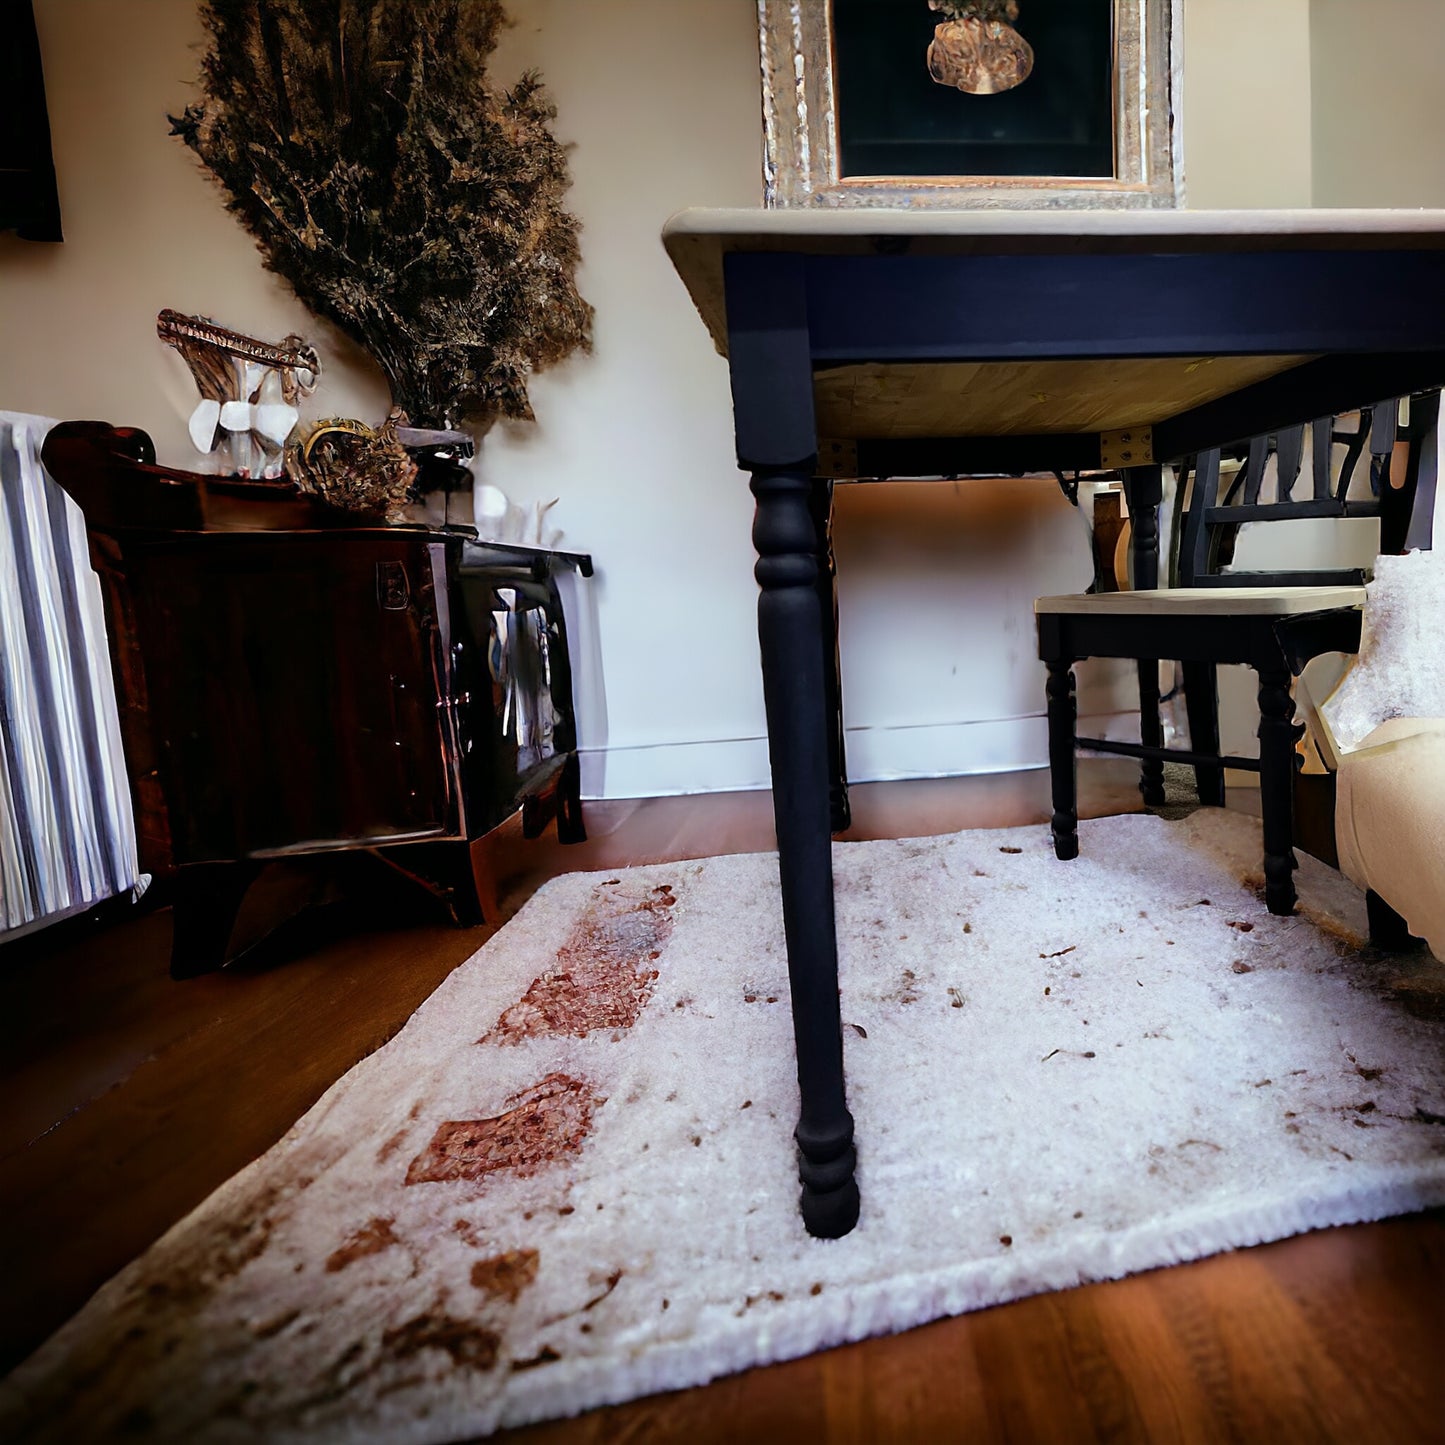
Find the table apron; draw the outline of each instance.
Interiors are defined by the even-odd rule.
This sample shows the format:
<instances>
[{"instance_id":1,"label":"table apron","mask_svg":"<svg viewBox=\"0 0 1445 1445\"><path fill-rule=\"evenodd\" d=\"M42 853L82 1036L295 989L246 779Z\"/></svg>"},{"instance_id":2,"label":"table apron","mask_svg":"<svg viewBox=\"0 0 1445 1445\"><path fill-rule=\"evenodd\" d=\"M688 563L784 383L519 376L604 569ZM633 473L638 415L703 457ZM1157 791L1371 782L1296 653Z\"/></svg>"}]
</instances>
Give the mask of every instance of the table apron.
<instances>
[{"instance_id":1,"label":"table apron","mask_svg":"<svg viewBox=\"0 0 1445 1445\"><path fill-rule=\"evenodd\" d=\"M811 355L814 363L960 361L1383 352L1438 349L1445 306L1445 250L1378 251L1366 250L1154 255L806 256L803 267ZM797 265L798 257L763 254L729 255L729 284L757 284L746 272L763 272L774 263Z\"/></svg>"}]
</instances>

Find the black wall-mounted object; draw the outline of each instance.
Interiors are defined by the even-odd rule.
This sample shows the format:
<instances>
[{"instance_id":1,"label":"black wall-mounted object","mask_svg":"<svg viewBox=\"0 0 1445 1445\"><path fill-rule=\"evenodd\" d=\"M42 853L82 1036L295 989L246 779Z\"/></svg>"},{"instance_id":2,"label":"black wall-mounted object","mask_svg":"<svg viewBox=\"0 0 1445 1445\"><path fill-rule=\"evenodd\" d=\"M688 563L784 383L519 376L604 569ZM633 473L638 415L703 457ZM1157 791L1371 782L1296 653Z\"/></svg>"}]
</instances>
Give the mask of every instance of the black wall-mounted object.
<instances>
[{"instance_id":1,"label":"black wall-mounted object","mask_svg":"<svg viewBox=\"0 0 1445 1445\"><path fill-rule=\"evenodd\" d=\"M833 0L840 176L932 178L974 176L1109 178L1115 174L1113 0L1026 0L1014 25L1034 49L1034 71L1015 90L989 95L966 94L931 79L926 61L929 45L945 13L930 9L926 0Z\"/></svg>"},{"instance_id":2,"label":"black wall-mounted object","mask_svg":"<svg viewBox=\"0 0 1445 1445\"><path fill-rule=\"evenodd\" d=\"M31 0L0 0L0 230L15 230L22 239L59 242L63 237L40 52Z\"/></svg>"}]
</instances>

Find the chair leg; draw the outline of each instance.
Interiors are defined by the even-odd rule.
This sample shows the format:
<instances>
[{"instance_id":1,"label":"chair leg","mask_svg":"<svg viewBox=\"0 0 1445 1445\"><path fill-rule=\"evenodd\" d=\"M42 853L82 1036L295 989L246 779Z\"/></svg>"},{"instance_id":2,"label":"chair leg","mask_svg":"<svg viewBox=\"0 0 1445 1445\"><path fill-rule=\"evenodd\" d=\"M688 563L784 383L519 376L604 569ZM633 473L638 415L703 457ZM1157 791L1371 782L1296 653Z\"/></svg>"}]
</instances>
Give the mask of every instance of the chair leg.
<instances>
[{"instance_id":1,"label":"chair leg","mask_svg":"<svg viewBox=\"0 0 1445 1445\"><path fill-rule=\"evenodd\" d=\"M1162 748L1163 740L1158 683L1158 660L1138 660L1138 679L1141 741L1147 747ZM1162 806L1165 801L1162 759L1145 759L1141 763L1139 789L1146 806Z\"/></svg>"},{"instance_id":2,"label":"chair leg","mask_svg":"<svg viewBox=\"0 0 1445 1445\"><path fill-rule=\"evenodd\" d=\"M1293 723L1294 705L1290 690L1290 672L1283 661L1258 666L1259 745L1266 904L1271 914L1288 915L1294 911L1296 896L1292 875L1298 865L1293 850L1293 787L1296 755L1294 746L1303 730Z\"/></svg>"},{"instance_id":3,"label":"chair leg","mask_svg":"<svg viewBox=\"0 0 1445 1445\"><path fill-rule=\"evenodd\" d=\"M1195 753L1219 754L1217 669L1214 663L1185 662L1183 666L1183 682L1192 749ZM1195 766L1196 789L1200 805L1223 808L1225 800L1224 772L1220 766L1200 765Z\"/></svg>"},{"instance_id":4,"label":"chair leg","mask_svg":"<svg viewBox=\"0 0 1445 1445\"><path fill-rule=\"evenodd\" d=\"M1078 856L1075 744L1077 709L1072 660L1048 661L1046 691L1049 758L1053 809L1051 827L1056 858L1070 861Z\"/></svg>"}]
</instances>

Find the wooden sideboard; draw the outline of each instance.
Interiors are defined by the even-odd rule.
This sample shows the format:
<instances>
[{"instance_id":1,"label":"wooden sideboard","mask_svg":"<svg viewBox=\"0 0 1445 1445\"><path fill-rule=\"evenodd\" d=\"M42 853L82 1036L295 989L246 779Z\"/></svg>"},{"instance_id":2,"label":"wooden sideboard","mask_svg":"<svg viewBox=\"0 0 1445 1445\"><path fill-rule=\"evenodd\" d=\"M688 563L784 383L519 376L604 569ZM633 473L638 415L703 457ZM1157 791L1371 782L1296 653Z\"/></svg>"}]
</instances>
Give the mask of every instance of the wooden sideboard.
<instances>
[{"instance_id":1,"label":"wooden sideboard","mask_svg":"<svg viewBox=\"0 0 1445 1445\"><path fill-rule=\"evenodd\" d=\"M365 851L429 889L458 923L476 923L491 907L480 839L518 811L533 835L554 815L562 841L581 840L583 831L567 630L556 577L567 568L591 575L590 557L480 542L469 531L395 527L336 518L281 482L208 477L157 467L145 433L69 422L54 429L43 448L46 467L82 508L104 596L143 869L171 880L175 905L174 975L213 969L243 951L266 925L241 919L248 892L270 865ZM315 865L299 870L314 884L327 870Z\"/></svg>"}]
</instances>

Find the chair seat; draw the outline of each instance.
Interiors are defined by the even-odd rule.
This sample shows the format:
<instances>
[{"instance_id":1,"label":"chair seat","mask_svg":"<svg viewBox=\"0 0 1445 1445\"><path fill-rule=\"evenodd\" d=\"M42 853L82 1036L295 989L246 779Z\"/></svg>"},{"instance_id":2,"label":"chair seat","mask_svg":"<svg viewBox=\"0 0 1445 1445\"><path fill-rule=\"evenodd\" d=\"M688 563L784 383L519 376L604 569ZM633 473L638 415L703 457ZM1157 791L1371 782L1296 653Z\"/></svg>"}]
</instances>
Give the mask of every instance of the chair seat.
<instances>
[{"instance_id":1,"label":"chair seat","mask_svg":"<svg viewBox=\"0 0 1445 1445\"><path fill-rule=\"evenodd\" d=\"M1275 617L1362 606L1366 595L1364 586L1312 586L1287 588L1185 588L1127 591L1097 594L1075 594L1038 598L1035 603L1035 615L1156 616L1232 616Z\"/></svg>"}]
</instances>

